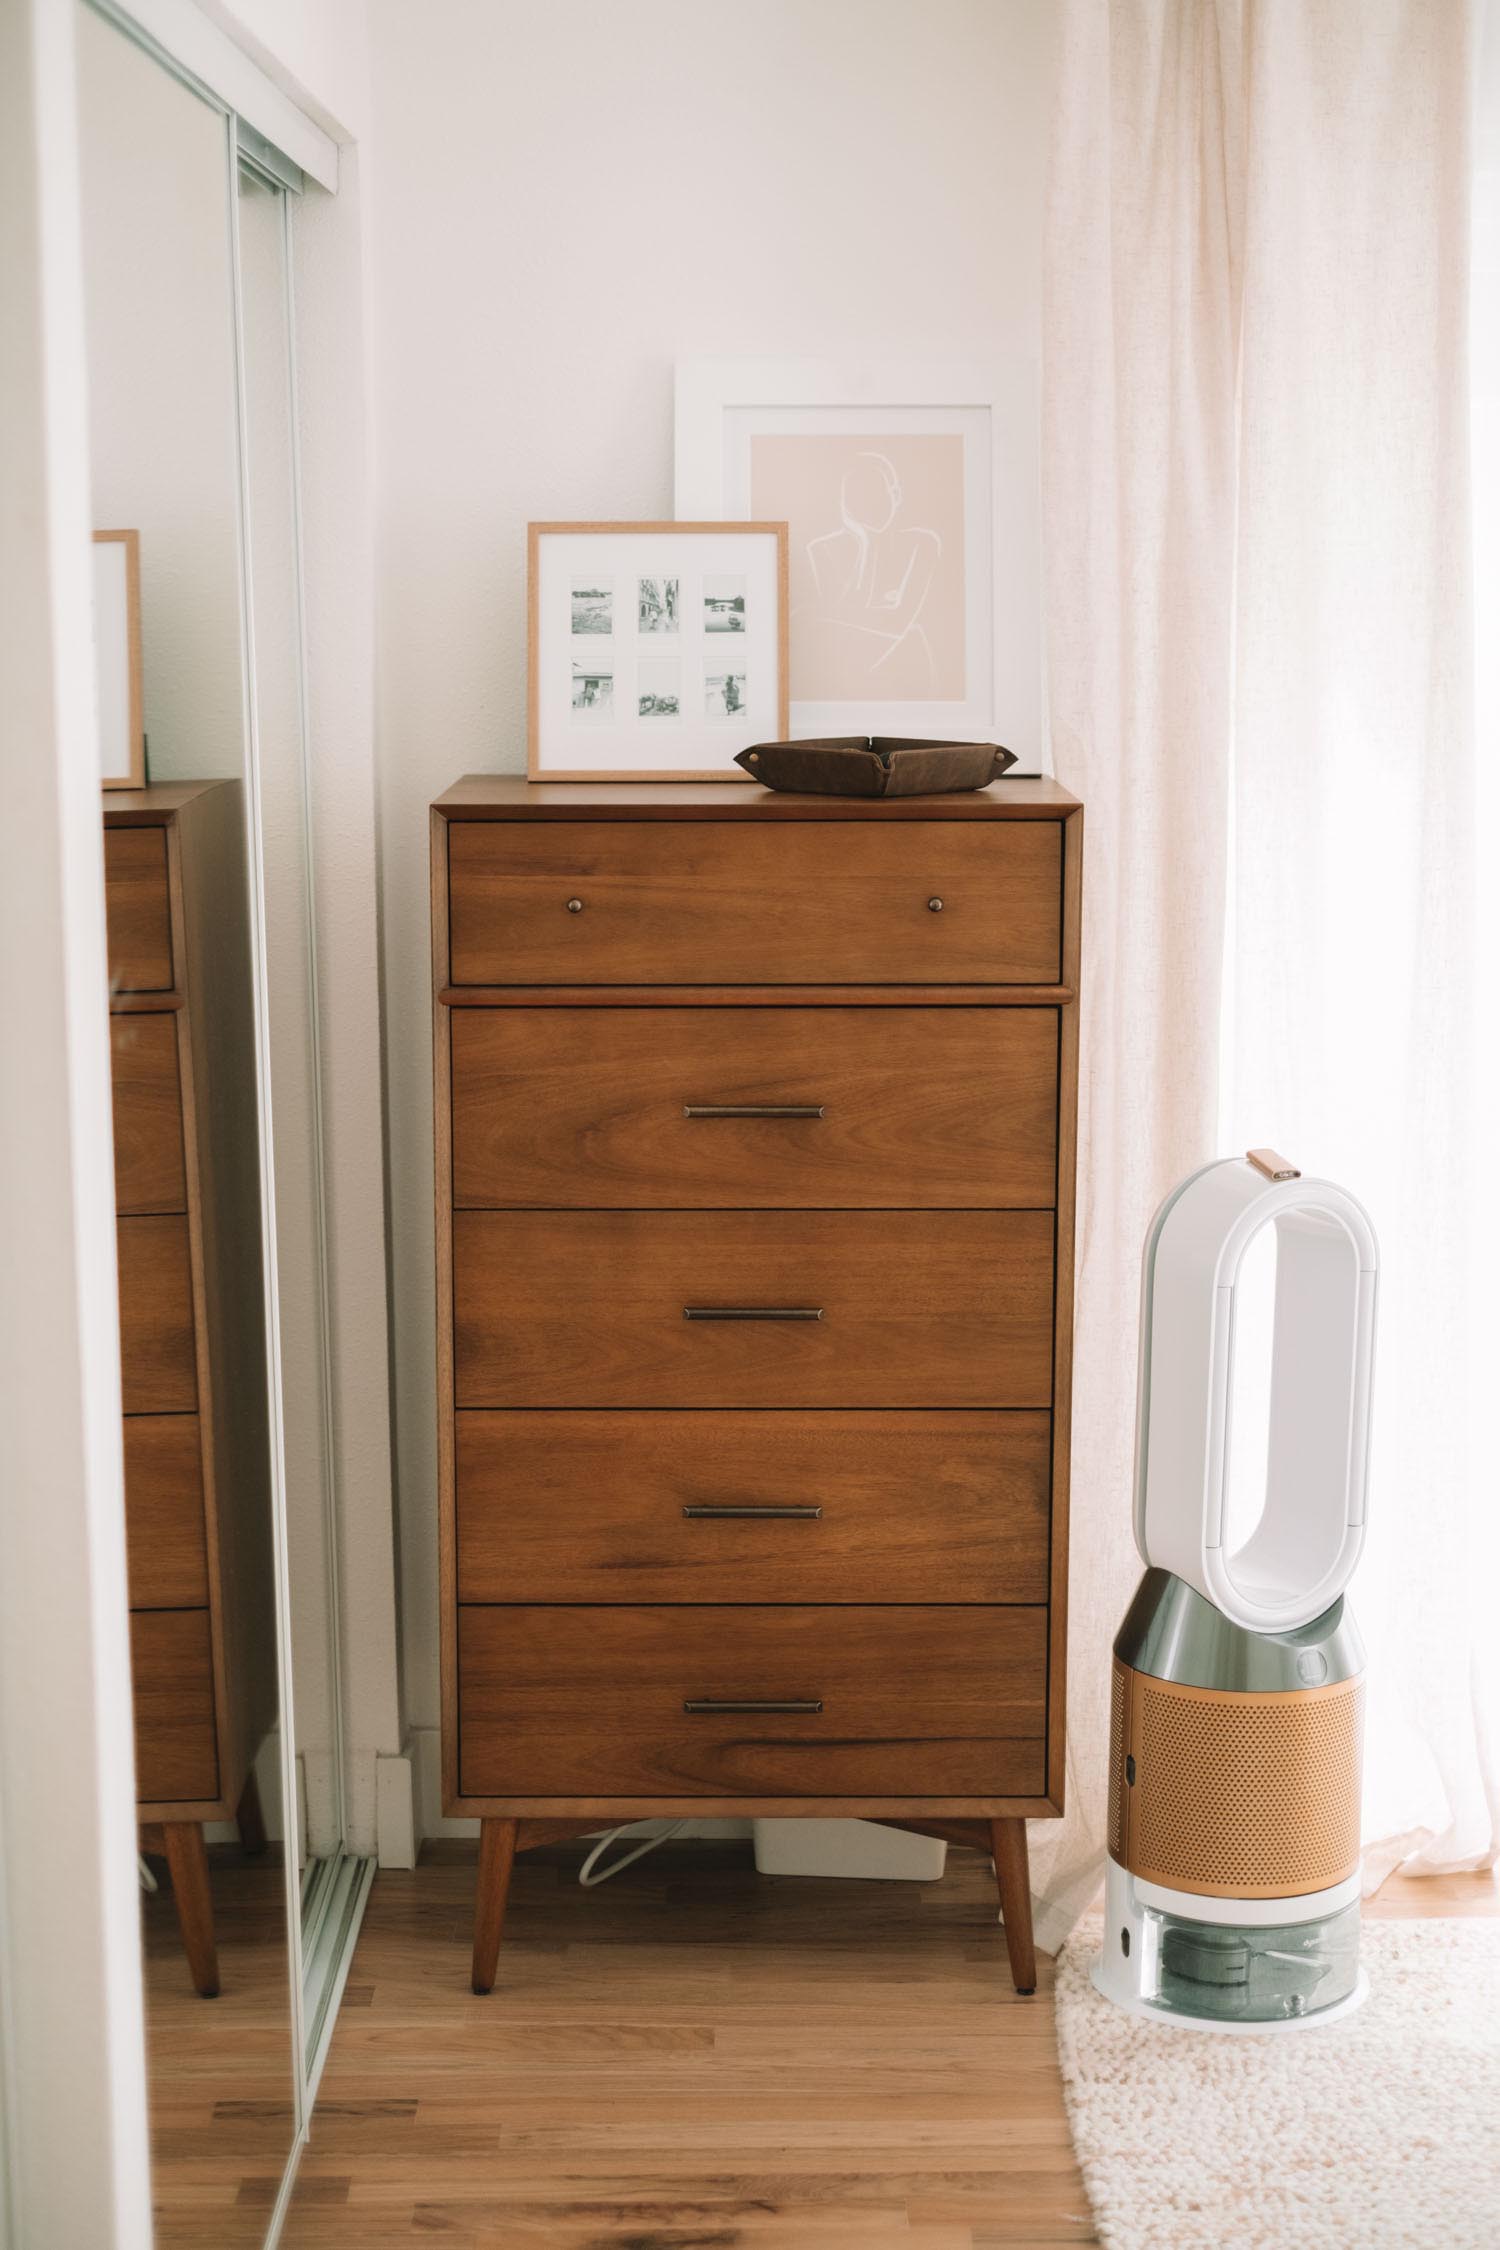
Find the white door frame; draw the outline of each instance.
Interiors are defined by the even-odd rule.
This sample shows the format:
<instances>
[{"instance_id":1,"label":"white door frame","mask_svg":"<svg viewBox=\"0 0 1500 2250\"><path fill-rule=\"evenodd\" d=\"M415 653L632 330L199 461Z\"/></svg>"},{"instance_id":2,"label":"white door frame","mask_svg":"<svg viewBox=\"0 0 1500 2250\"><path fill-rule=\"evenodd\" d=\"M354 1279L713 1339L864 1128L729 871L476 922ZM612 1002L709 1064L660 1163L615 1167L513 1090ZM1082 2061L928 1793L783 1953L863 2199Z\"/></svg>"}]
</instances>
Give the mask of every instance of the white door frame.
<instances>
[{"instance_id":1,"label":"white door frame","mask_svg":"<svg viewBox=\"0 0 1500 2250\"><path fill-rule=\"evenodd\" d=\"M151 2236L124 1528L103 876L90 612L88 458L72 8L55 0L9 0L0 11L0 297L7 309L0 346L0 673L7 790L0 840L0 954L5 962L6 1021L0 1073L0 1802L0 2101L0 2236L13 2246L88 2244L95 2250L147 2250Z\"/></svg>"}]
</instances>

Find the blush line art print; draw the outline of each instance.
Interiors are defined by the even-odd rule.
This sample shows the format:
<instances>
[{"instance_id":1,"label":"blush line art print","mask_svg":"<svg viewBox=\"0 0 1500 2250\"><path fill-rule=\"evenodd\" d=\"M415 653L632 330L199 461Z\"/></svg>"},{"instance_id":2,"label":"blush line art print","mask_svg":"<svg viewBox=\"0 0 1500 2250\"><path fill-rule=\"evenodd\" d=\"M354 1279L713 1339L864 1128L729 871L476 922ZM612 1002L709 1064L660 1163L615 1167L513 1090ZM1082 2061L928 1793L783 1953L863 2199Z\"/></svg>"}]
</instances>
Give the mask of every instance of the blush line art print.
<instances>
[{"instance_id":1,"label":"blush line art print","mask_svg":"<svg viewBox=\"0 0 1500 2250\"><path fill-rule=\"evenodd\" d=\"M871 450L860 454L845 472L840 491L841 527L806 541L806 552L817 593L817 622L846 637L845 657L852 671L865 671L872 694L893 693L888 680L910 673L912 685L904 692L926 696L936 694L936 662L921 619L943 554L942 536L936 529L901 523L902 486L889 456Z\"/></svg>"},{"instance_id":2,"label":"blush line art print","mask_svg":"<svg viewBox=\"0 0 1500 2250\"><path fill-rule=\"evenodd\" d=\"M846 436L764 433L752 439L753 503L788 517L792 533L793 694L801 699L914 702L962 699L964 692L964 442L957 435L922 433L872 437L862 442Z\"/></svg>"}]
</instances>

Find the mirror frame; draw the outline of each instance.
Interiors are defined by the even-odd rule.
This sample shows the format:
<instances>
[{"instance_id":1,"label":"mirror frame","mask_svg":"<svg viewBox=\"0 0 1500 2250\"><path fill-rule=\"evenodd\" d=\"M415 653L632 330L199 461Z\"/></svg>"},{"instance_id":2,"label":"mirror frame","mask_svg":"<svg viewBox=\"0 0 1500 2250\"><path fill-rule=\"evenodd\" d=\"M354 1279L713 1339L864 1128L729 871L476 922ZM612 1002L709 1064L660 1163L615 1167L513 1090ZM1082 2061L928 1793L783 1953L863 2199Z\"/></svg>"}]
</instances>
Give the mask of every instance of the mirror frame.
<instances>
[{"instance_id":1,"label":"mirror frame","mask_svg":"<svg viewBox=\"0 0 1500 2250\"><path fill-rule=\"evenodd\" d=\"M280 1700L280 1788L290 2009L293 2136L264 2241L273 2245L280 2234L375 1866L375 1858L355 1854L349 1847L339 1608L341 1565L332 1428L331 1317L316 961L316 896L306 679L307 643L302 577L301 483L296 441L297 382L292 207L306 185L303 167L252 124L145 20L161 14L149 1L86 0L86 4L223 119L226 220L231 279L235 394L236 518L241 643L248 900L252 956L258 1152L266 1329L277 1670ZM271 1041L254 607L251 580L251 475L246 386L247 349L238 202L242 169L250 171L280 195L292 443L299 777L302 806L309 955L315 1294L322 1344L317 1375L327 1569L326 1647L333 1692L333 1755L340 1841L337 1853L299 1865L296 1719L288 1538ZM285 137L317 161L317 176L334 185L337 157L325 135L241 57L245 69L286 112Z\"/></svg>"}]
</instances>

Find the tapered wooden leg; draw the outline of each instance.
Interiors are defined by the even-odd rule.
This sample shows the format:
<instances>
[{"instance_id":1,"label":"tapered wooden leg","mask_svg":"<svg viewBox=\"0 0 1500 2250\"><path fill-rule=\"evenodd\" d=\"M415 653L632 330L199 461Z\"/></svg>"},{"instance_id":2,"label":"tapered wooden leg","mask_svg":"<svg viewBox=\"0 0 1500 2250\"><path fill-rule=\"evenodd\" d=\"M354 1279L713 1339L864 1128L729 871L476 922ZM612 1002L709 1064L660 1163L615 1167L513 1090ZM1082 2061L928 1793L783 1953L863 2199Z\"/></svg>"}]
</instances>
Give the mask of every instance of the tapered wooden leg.
<instances>
[{"instance_id":1,"label":"tapered wooden leg","mask_svg":"<svg viewBox=\"0 0 1500 2250\"><path fill-rule=\"evenodd\" d=\"M477 1994L487 1994L492 1990L520 1823L513 1819L485 1818L482 1822L475 1914L472 1974L472 1990Z\"/></svg>"},{"instance_id":2,"label":"tapered wooden leg","mask_svg":"<svg viewBox=\"0 0 1500 2250\"><path fill-rule=\"evenodd\" d=\"M178 1922L192 1980L199 1995L214 1998L220 1991L207 1856L201 1822L164 1822L162 1829L164 1847L169 1867Z\"/></svg>"},{"instance_id":3,"label":"tapered wooden leg","mask_svg":"<svg viewBox=\"0 0 1500 2250\"><path fill-rule=\"evenodd\" d=\"M1010 1966L1015 1989L1022 1994L1031 1994L1037 1987L1026 1822L1020 1818L1001 1818L990 1821L990 1836Z\"/></svg>"},{"instance_id":4,"label":"tapered wooden leg","mask_svg":"<svg viewBox=\"0 0 1500 2250\"><path fill-rule=\"evenodd\" d=\"M242 1848L247 1856L255 1857L265 1852L268 1841L255 1773L252 1768L247 1775L236 1809L236 1819Z\"/></svg>"}]
</instances>

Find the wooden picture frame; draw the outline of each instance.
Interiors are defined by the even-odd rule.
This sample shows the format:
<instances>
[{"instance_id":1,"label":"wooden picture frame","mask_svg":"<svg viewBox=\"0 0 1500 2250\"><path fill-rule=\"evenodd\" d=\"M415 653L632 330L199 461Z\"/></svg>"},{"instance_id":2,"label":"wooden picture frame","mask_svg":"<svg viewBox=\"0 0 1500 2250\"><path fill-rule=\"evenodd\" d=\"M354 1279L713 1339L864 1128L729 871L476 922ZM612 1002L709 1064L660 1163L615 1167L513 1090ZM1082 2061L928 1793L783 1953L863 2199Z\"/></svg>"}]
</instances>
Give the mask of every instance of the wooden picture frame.
<instances>
[{"instance_id":1,"label":"wooden picture frame","mask_svg":"<svg viewBox=\"0 0 1500 2250\"><path fill-rule=\"evenodd\" d=\"M732 760L749 743L785 737L789 724L789 549L785 522L535 522L528 526L528 777L534 781L752 781Z\"/></svg>"},{"instance_id":2,"label":"wooden picture frame","mask_svg":"<svg viewBox=\"0 0 1500 2250\"><path fill-rule=\"evenodd\" d=\"M139 532L131 528L94 531L93 577L96 709L101 785L105 790L141 788L146 780L141 650Z\"/></svg>"}]
</instances>

